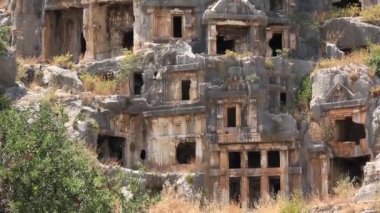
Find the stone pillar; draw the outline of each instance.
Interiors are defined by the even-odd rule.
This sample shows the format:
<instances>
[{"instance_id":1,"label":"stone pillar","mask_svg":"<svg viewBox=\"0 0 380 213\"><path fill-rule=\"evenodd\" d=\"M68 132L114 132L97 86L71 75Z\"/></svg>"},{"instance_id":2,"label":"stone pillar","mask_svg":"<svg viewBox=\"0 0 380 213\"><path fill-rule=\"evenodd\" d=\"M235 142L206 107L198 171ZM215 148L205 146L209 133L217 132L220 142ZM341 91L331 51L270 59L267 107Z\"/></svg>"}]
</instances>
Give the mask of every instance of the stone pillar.
<instances>
[{"instance_id":1,"label":"stone pillar","mask_svg":"<svg viewBox=\"0 0 380 213\"><path fill-rule=\"evenodd\" d=\"M280 165L282 170L281 179L281 190L285 196L289 196L289 165L288 154L288 150L284 150L280 152Z\"/></svg>"},{"instance_id":2,"label":"stone pillar","mask_svg":"<svg viewBox=\"0 0 380 213\"><path fill-rule=\"evenodd\" d=\"M249 34L249 46L248 51L249 51L253 53L257 51L256 48L257 48L256 45L256 26L251 24Z\"/></svg>"},{"instance_id":3,"label":"stone pillar","mask_svg":"<svg viewBox=\"0 0 380 213\"><path fill-rule=\"evenodd\" d=\"M199 168L200 170L202 166L203 152L203 147L202 138L200 137L196 137L196 157L195 162L197 167L197 171Z\"/></svg>"},{"instance_id":4,"label":"stone pillar","mask_svg":"<svg viewBox=\"0 0 380 213\"><path fill-rule=\"evenodd\" d=\"M130 168L130 167L131 157L130 159L131 153L129 148L130 146L130 144L129 139L128 141L126 137L125 140L123 149L123 153L122 166L125 167Z\"/></svg>"},{"instance_id":5,"label":"stone pillar","mask_svg":"<svg viewBox=\"0 0 380 213\"><path fill-rule=\"evenodd\" d=\"M240 199L242 208L245 209L249 208L248 207L248 204L249 200L248 196L249 182L247 177L245 176L244 175L241 179L241 197Z\"/></svg>"},{"instance_id":6,"label":"stone pillar","mask_svg":"<svg viewBox=\"0 0 380 213\"><path fill-rule=\"evenodd\" d=\"M326 155L322 155L321 157L320 155L321 167L321 193L322 199L328 199L328 183L329 165L329 159Z\"/></svg>"},{"instance_id":7,"label":"stone pillar","mask_svg":"<svg viewBox=\"0 0 380 213\"><path fill-rule=\"evenodd\" d=\"M229 174L228 169L229 165L228 160L228 150L225 148L224 148L220 150L220 163L221 173L220 180L221 198L221 202L224 204L228 204L229 202Z\"/></svg>"},{"instance_id":8,"label":"stone pillar","mask_svg":"<svg viewBox=\"0 0 380 213\"><path fill-rule=\"evenodd\" d=\"M216 25L210 24L208 26L208 54L211 55L216 55L217 51L217 32Z\"/></svg>"},{"instance_id":9,"label":"stone pillar","mask_svg":"<svg viewBox=\"0 0 380 213\"><path fill-rule=\"evenodd\" d=\"M272 33L271 28L267 28L266 31L267 29L266 34L266 57L272 57L272 50L269 45L269 41L271 40L273 36L273 31Z\"/></svg>"},{"instance_id":10,"label":"stone pillar","mask_svg":"<svg viewBox=\"0 0 380 213\"><path fill-rule=\"evenodd\" d=\"M269 196L269 180L267 175L263 175L261 178L261 197L265 199ZM262 169L266 169L268 166L267 156L267 152L266 150L262 150L261 153L261 167Z\"/></svg>"}]
</instances>

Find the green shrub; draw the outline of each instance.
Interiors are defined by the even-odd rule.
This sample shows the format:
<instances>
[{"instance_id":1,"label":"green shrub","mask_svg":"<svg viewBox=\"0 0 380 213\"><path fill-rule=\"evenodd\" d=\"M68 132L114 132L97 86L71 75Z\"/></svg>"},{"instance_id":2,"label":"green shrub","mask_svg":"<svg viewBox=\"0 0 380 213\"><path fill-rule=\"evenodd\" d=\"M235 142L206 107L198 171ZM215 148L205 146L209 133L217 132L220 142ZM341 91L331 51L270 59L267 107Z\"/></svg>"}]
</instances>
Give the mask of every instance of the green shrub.
<instances>
[{"instance_id":1,"label":"green shrub","mask_svg":"<svg viewBox=\"0 0 380 213\"><path fill-rule=\"evenodd\" d=\"M10 109L11 107L11 101L8 97L1 95L0 96L0 111Z\"/></svg>"},{"instance_id":2,"label":"green shrub","mask_svg":"<svg viewBox=\"0 0 380 213\"><path fill-rule=\"evenodd\" d=\"M281 209L280 212L283 213L297 213L308 212L305 202L302 198L302 195L299 193L292 195L292 197L283 204Z\"/></svg>"},{"instance_id":3,"label":"green shrub","mask_svg":"<svg viewBox=\"0 0 380 213\"><path fill-rule=\"evenodd\" d=\"M8 107L0 113L0 209L6 212L136 212L142 212L159 199L152 195L144 186L139 178L129 176L121 172L117 173L117 177L112 176L108 177L104 175L104 171L97 163L96 156L87 149L83 143L71 141L66 134L65 124L68 118L61 107L54 109L48 104L42 104L38 112L20 111L13 110ZM120 189L126 184L131 195L128 200ZM0 103L8 103L8 101L3 102L1 97Z\"/></svg>"},{"instance_id":4,"label":"green shrub","mask_svg":"<svg viewBox=\"0 0 380 213\"><path fill-rule=\"evenodd\" d=\"M371 45L369 49L370 51L370 53L367 62L374 70L377 76L380 76L380 46L378 45Z\"/></svg>"},{"instance_id":5,"label":"green shrub","mask_svg":"<svg viewBox=\"0 0 380 213\"><path fill-rule=\"evenodd\" d=\"M0 146L0 200L7 200L0 209L5 208L13 212L111 212L114 207L116 197L108 187L107 180L95 163L95 158L81 143L72 141L68 139L64 125L67 118L64 114L62 108L57 114L48 104L41 105L40 112L33 113L26 111L5 110L0 112L0 138L6 139Z\"/></svg>"},{"instance_id":6,"label":"green shrub","mask_svg":"<svg viewBox=\"0 0 380 213\"><path fill-rule=\"evenodd\" d=\"M303 28L310 30L318 30L319 26L319 23L317 19L316 21L316 18L312 16L308 13L297 12L290 16L291 21L296 23L300 25Z\"/></svg>"},{"instance_id":7,"label":"green shrub","mask_svg":"<svg viewBox=\"0 0 380 213\"><path fill-rule=\"evenodd\" d=\"M124 80L129 78L130 73L135 69L141 69L143 61L143 58L141 54L135 54L131 51L125 51L124 55L124 59L121 61L120 65L121 71L120 80Z\"/></svg>"},{"instance_id":8,"label":"green shrub","mask_svg":"<svg viewBox=\"0 0 380 213\"><path fill-rule=\"evenodd\" d=\"M264 63L265 69L265 70L269 71L273 71L275 69L273 61L271 58L266 58L265 61L265 65Z\"/></svg>"},{"instance_id":9,"label":"green shrub","mask_svg":"<svg viewBox=\"0 0 380 213\"><path fill-rule=\"evenodd\" d=\"M10 32L9 27L4 26L0 26L0 54L4 54L6 51L8 46L9 46L8 42L9 30Z\"/></svg>"},{"instance_id":10,"label":"green shrub","mask_svg":"<svg viewBox=\"0 0 380 213\"><path fill-rule=\"evenodd\" d=\"M65 69L72 69L74 64L73 63L73 58L72 54L68 53L66 53L66 54L53 57L52 61L51 62L52 65L55 65Z\"/></svg>"},{"instance_id":11,"label":"green shrub","mask_svg":"<svg viewBox=\"0 0 380 213\"><path fill-rule=\"evenodd\" d=\"M312 85L310 75L306 75L302 80L298 89L297 96L297 102L299 107L304 109L308 109L309 107L310 102L312 98Z\"/></svg>"}]
</instances>

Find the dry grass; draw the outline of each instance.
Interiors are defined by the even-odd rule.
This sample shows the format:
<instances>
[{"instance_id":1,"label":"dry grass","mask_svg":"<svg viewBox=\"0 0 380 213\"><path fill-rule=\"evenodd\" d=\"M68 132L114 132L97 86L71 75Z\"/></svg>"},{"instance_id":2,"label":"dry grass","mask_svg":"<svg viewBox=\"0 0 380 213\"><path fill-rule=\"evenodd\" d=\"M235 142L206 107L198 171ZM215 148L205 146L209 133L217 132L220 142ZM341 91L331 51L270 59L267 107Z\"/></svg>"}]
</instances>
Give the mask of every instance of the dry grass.
<instances>
[{"instance_id":1,"label":"dry grass","mask_svg":"<svg viewBox=\"0 0 380 213\"><path fill-rule=\"evenodd\" d=\"M363 49L352 52L351 54L349 54L344 56L343 58L339 59L331 58L333 59L324 59L320 60L317 66L317 69L329 68L337 66L344 66L350 64L356 64L360 65L361 64L365 64L369 56L369 51L366 49Z\"/></svg>"},{"instance_id":2,"label":"dry grass","mask_svg":"<svg viewBox=\"0 0 380 213\"><path fill-rule=\"evenodd\" d=\"M83 83L83 87L86 92L91 92L98 95L109 95L116 94L117 90L117 82L114 80L106 80L98 76L87 74L85 74L80 77Z\"/></svg>"},{"instance_id":3,"label":"dry grass","mask_svg":"<svg viewBox=\"0 0 380 213\"><path fill-rule=\"evenodd\" d=\"M370 7L363 10L362 10L360 14L361 18L362 21L367 22L374 24L379 24L380 22L380 5L375 5L377 6Z\"/></svg>"},{"instance_id":4,"label":"dry grass","mask_svg":"<svg viewBox=\"0 0 380 213\"><path fill-rule=\"evenodd\" d=\"M379 85L372 87L370 91L371 94L375 97L379 97L380 95L380 85Z\"/></svg>"},{"instance_id":5,"label":"dry grass","mask_svg":"<svg viewBox=\"0 0 380 213\"><path fill-rule=\"evenodd\" d=\"M53 65L66 69L72 69L74 65L73 62L73 58L72 54L68 53L64 55L55 56L50 63L52 65Z\"/></svg>"},{"instance_id":6,"label":"dry grass","mask_svg":"<svg viewBox=\"0 0 380 213\"><path fill-rule=\"evenodd\" d=\"M216 202L202 202L199 200L187 200L181 197L175 192L174 188L169 186L170 187L165 187L163 191L161 196L161 200L150 208L148 212L153 213L200 213L204 212L215 213L222 213L226 212L233 213L240 213L245 212L237 205L232 204L230 205L222 205Z\"/></svg>"}]
</instances>

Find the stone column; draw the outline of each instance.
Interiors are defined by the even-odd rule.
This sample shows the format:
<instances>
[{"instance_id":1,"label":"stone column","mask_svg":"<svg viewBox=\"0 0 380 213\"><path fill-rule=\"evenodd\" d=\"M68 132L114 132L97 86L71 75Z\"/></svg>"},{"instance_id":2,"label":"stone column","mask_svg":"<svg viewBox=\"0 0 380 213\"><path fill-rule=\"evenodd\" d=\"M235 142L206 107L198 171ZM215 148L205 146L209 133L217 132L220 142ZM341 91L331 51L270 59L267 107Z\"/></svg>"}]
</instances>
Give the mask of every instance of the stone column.
<instances>
[{"instance_id":1,"label":"stone column","mask_svg":"<svg viewBox=\"0 0 380 213\"><path fill-rule=\"evenodd\" d=\"M322 155L321 157L320 155L321 167L321 195L323 199L328 199L328 183L329 165L329 159L326 155Z\"/></svg>"},{"instance_id":2,"label":"stone column","mask_svg":"<svg viewBox=\"0 0 380 213\"><path fill-rule=\"evenodd\" d=\"M273 31L272 33L271 28L267 28L266 31L267 29L266 34L266 57L271 57L272 55L272 50L269 45L269 41L271 40L273 36Z\"/></svg>"},{"instance_id":3,"label":"stone column","mask_svg":"<svg viewBox=\"0 0 380 213\"><path fill-rule=\"evenodd\" d=\"M244 209L248 208L248 204L249 200L248 196L249 182L247 177L245 176L244 175L241 179L241 197L240 199L242 208Z\"/></svg>"},{"instance_id":4,"label":"stone column","mask_svg":"<svg viewBox=\"0 0 380 213\"><path fill-rule=\"evenodd\" d=\"M260 183L261 189L261 198L267 198L269 195L269 180L267 175L262 175L261 180L261 185ZM267 152L266 150L262 150L261 153L261 167L262 169L266 169L268 166L267 156Z\"/></svg>"},{"instance_id":5,"label":"stone column","mask_svg":"<svg viewBox=\"0 0 380 213\"><path fill-rule=\"evenodd\" d=\"M256 27L258 26L256 26L252 24L251 23L249 34L249 46L248 51L252 52L253 53L257 51L256 48L257 48L256 45Z\"/></svg>"},{"instance_id":6,"label":"stone column","mask_svg":"<svg viewBox=\"0 0 380 213\"><path fill-rule=\"evenodd\" d=\"M284 150L280 152L280 165L282 170L281 179L281 189L282 193L286 196L289 196L289 169L288 150Z\"/></svg>"},{"instance_id":7,"label":"stone column","mask_svg":"<svg viewBox=\"0 0 380 213\"><path fill-rule=\"evenodd\" d=\"M229 174L228 169L229 165L228 160L228 150L225 148L224 148L220 150L220 163L221 173L220 180L221 198L221 202L224 204L228 204L229 202Z\"/></svg>"},{"instance_id":8,"label":"stone column","mask_svg":"<svg viewBox=\"0 0 380 213\"><path fill-rule=\"evenodd\" d=\"M243 171L243 176L241 180L241 204L243 209L246 208L248 208L248 204L249 200L248 196L249 182L247 176L246 170L248 167L248 155L247 151L244 150L242 153L241 158L241 167Z\"/></svg>"},{"instance_id":9,"label":"stone column","mask_svg":"<svg viewBox=\"0 0 380 213\"><path fill-rule=\"evenodd\" d=\"M216 55L217 51L217 32L216 25L213 24L209 24L208 27L208 54L211 55Z\"/></svg>"}]
</instances>

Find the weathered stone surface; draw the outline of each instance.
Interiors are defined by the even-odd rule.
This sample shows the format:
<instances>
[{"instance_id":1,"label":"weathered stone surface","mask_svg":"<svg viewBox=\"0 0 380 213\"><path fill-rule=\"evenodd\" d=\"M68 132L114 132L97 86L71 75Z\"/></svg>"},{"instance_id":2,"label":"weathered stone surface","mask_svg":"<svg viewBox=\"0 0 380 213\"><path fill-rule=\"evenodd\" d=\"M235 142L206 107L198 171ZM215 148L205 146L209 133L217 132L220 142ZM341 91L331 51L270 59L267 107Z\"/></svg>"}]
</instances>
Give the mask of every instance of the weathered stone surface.
<instances>
[{"instance_id":1,"label":"weathered stone surface","mask_svg":"<svg viewBox=\"0 0 380 213\"><path fill-rule=\"evenodd\" d=\"M380 39L378 36L380 33L380 27L378 26L360 22L360 19L356 18L340 18L336 19L328 20L321 28L323 38L327 41L333 43L341 50L347 49L351 49L366 47L368 44L368 42L375 43L380 43Z\"/></svg>"},{"instance_id":2,"label":"weathered stone surface","mask_svg":"<svg viewBox=\"0 0 380 213\"><path fill-rule=\"evenodd\" d=\"M8 52L0 56L0 90L4 89L13 85L14 85L16 76L16 62L14 53Z\"/></svg>"},{"instance_id":3,"label":"weathered stone surface","mask_svg":"<svg viewBox=\"0 0 380 213\"><path fill-rule=\"evenodd\" d=\"M43 72L44 76L43 77L43 81L44 85L55 88L60 88L66 90L66 91L79 92L83 89L82 86L82 82L80 81L76 72L58 67L52 66L48 66Z\"/></svg>"}]
</instances>

